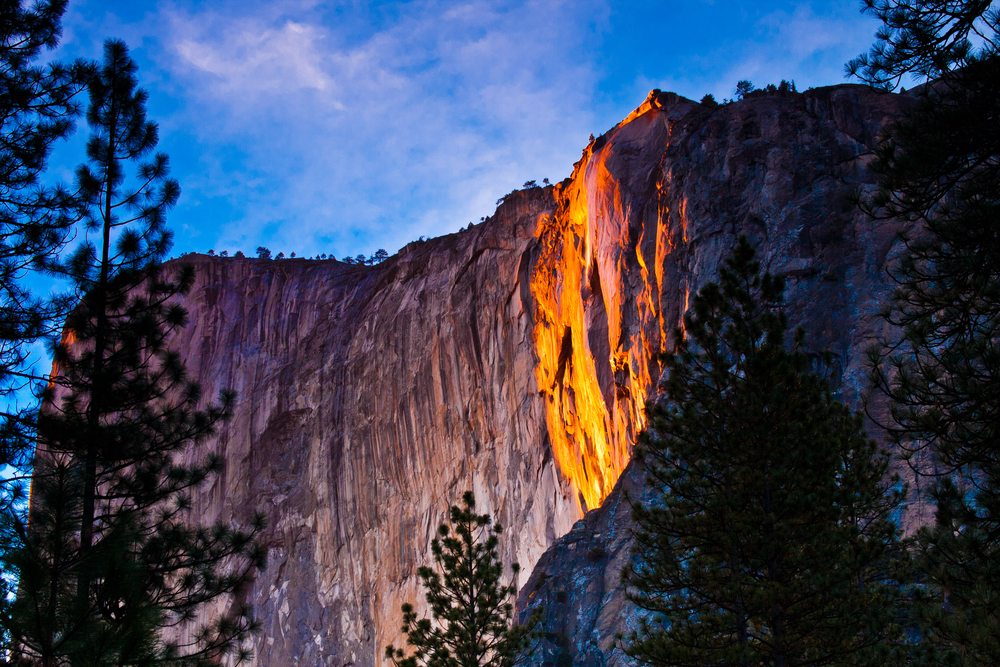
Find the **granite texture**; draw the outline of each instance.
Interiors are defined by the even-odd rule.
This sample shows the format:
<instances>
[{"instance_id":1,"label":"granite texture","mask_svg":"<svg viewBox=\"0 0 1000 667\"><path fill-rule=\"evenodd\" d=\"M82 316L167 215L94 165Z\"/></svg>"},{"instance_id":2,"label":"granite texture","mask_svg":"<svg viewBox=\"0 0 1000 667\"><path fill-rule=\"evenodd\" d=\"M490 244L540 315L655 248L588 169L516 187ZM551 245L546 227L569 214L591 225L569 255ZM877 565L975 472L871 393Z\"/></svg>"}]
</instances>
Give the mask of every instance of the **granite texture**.
<instances>
[{"instance_id":1,"label":"granite texture","mask_svg":"<svg viewBox=\"0 0 1000 667\"><path fill-rule=\"evenodd\" d=\"M844 85L797 94L757 95L738 103L713 108L699 107L685 113L686 102L660 94L663 110L643 115L598 139L573 179L597 171L594 185L587 184L619 239L638 239L610 256L630 259L623 250L635 248L639 270L629 271L633 284L652 283L647 302L638 301L633 315L643 320L643 305L662 322L676 322L693 293L718 274L718 266L741 233L753 242L766 269L787 278L786 301L790 325L805 327L807 349L834 353L828 377L842 399L859 408L866 391L865 350L878 335L893 335L876 315L891 290L884 267L899 249L900 223L873 222L859 212L848 195L873 187L874 181L865 168L882 124L911 102L900 96L874 93L860 86ZM528 664L547 667L630 665L616 636L636 630L642 612L628 601L619 575L632 547L631 499L644 498L643 472L637 463L629 464L600 508L591 511L542 556L518 597L518 614L522 620L539 608L543 613L542 635ZM901 516L907 532L931 518L928 506L912 500L920 495L919 481L897 462L894 469L911 484L911 500ZM678 109L681 118L649 141L642 127L663 123L662 116ZM654 330L646 317L645 341L673 341L670 332ZM868 396L870 412L877 420L885 411L877 397Z\"/></svg>"},{"instance_id":2,"label":"granite texture","mask_svg":"<svg viewBox=\"0 0 1000 667\"><path fill-rule=\"evenodd\" d=\"M185 301L192 322L173 342L208 395L229 387L239 395L233 419L189 457L211 447L222 455L226 469L193 499L197 518L243 522L257 509L268 515L268 563L246 594L264 625L255 647L257 665L378 666L386 643L399 643L400 603L423 600L414 571L429 560L429 543L447 508L471 488L479 508L503 523L502 558L533 574L521 593L521 608L543 606L550 635L535 661L615 662L613 635L631 621L616 574L628 549L629 522L619 486L642 481L621 476L661 371L656 354L669 348L691 294L717 274L718 263L741 233L750 237L768 268L787 277L790 320L805 327L811 348L832 350L836 361L831 378L847 400L857 401L864 386L863 351L883 325L873 316L887 291L883 266L896 249L897 226L868 221L848 202L848 192L873 182L864 168L880 127L906 100L848 84L799 94L761 96L712 109L657 90L627 119L586 147L570 178L554 186L511 193L488 220L456 234L410 244L381 264L367 268L329 260L184 257L196 267L196 285Z\"/></svg>"}]
</instances>

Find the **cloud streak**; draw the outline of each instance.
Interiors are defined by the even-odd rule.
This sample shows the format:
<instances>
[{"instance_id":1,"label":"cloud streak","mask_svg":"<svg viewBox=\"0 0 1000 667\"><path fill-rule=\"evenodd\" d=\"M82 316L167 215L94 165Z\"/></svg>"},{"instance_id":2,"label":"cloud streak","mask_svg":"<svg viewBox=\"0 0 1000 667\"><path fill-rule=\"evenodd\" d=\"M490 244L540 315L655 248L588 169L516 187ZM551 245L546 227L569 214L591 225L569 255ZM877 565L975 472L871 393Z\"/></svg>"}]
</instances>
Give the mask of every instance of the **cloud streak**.
<instances>
[{"instance_id":1,"label":"cloud streak","mask_svg":"<svg viewBox=\"0 0 1000 667\"><path fill-rule=\"evenodd\" d=\"M220 245L240 245L259 237L284 251L351 253L383 247L393 250L420 235L438 235L492 212L494 200L527 179L564 176L594 126L590 103L596 78L591 62L576 62L586 45L579 41L577 27L597 6L584 3L528 2L503 7L491 2L471 2L443 9L435 3L418 4L361 39L347 45L313 8L298 15L243 18L219 10L171 11L169 47L175 55L171 75L184 86L188 114L201 120L194 131L204 145L230 146L243 155L241 171L258 174L269 187L247 187L243 193L215 160L207 160L204 176L188 186L188 193L201 200L227 193L236 197L233 208L237 218L221 226Z\"/></svg>"},{"instance_id":2,"label":"cloud streak","mask_svg":"<svg viewBox=\"0 0 1000 667\"><path fill-rule=\"evenodd\" d=\"M219 82L218 93L230 94L234 91L247 91L259 94L285 94L302 88L325 91L331 88L332 81L323 70L321 47L324 32L321 28L288 20L278 29L260 27L253 21L241 21L238 27L229 29L229 34L220 42L200 41L188 38L180 38L174 46L179 56L196 69L216 76ZM189 22L186 28L192 28Z\"/></svg>"},{"instance_id":3,"label":"cloud streak","mask_svg":"<svg viewBox=\"0 0 1000 667\"><path fill-rule=\"evenodd\" d=\"M749 77L759 85L792 78L802 87L840 82L843 62L866 48L874 28L850 7L834 7L818 2L691 2L583 0L416 0L405 2L217 0L163 0L154 4L121 0L77 0L70 6L63 55L98 57L103 36L124 36L140 63L140 80L151 92L150 115L161 124L162 149L169 153L184 193L170 219L177 232L177 250L253 250L259 243L287 253L353 255L383 247L392 251L417 237L444 234L493 212L495 200L527 180L565 177L591 133L599 134L626 115L654 86L698 98L706 92L731 97L736 80Z\"/></svg>"}]
</instances>

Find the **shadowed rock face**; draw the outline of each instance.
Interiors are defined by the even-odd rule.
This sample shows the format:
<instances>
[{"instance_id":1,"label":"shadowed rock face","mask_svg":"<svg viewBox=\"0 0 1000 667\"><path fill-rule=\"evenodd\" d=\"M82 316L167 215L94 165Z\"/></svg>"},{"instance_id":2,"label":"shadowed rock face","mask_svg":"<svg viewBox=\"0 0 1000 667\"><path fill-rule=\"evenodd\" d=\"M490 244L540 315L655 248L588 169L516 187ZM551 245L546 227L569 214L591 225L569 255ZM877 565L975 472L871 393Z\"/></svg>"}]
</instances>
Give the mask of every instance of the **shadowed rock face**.
<instances>
[{"instance_id":1,"label":"shadowed rock face","mask_svg":"<svg viewBox=\"0 0 1000 667\"><path fill-rule=\"evenodd\" d=\"M863 158L885 118L898 112L900 97L870 93L859 86L837 86L799 95L762 97L710 110L672 94L654 93L635 113L586 149L571 178L554 187L512 193L489 220L464 232L410 245L380 265L362 268L333 261L193 258L198 281L185 302L192 322L174 341L208 396L227 386L239 393L235 416L206 447L223 455L226 471L195 496L195 517L245 522L256 509L267 514L268 565L247 593L265 627L255 646L257 665L377 665L387 642L400 643L401 602L423 602L414 571L429 560L429 544L449 505L472 488L479 508L504 524L503 559L535 571L521 593L520 606L544 606L551 638L536 662L564 655L589 664L616 660L610 638L628 619L616 574L627 549L628 515L615 488L643 422L643 406L660 375L656 353L669 349L690 295L716 275L719 262L742 232L756 242L771 271L788 275L790 320L806 327L810 346L835 352L834 381L848 400L857 400L863 379L863 349L881 325L872 316L887 291L882 270L898 229L865 221L844 198L853 186L868 184Z\"/></svg>"},{"instance_id":2,"label":"shadowed rock face","mask_svg":"<svg viewBox=\"0 0 1000 667\"><path fill-rule=\"evenodd\" d=\"M635 285L653 281L649 310L658 309L660 322L677 322L689 299L705 282L716 279L719 264L739 234L746 234L759 248L758 256L769 271L787 277L786 299L790 324L806 328L808 349L833 351L830 380L845 401L857 406L865 389L865 350L885 326L875 315L890 290L883 268L897 249L899 225L871 222L850 204L849 192L874 184L864 165L882 124L908 102L905 98L871 93L859 86L839 86L790 95L762 97L713 109L698 108L685 115L654 143L643 140L643 124L651 126L682 103L663 95L664 110L643 115L611 133L597 154L589 157L588 170L599 160L610 174L601 189L610 202L605 211L628 211L613 228L637 240L632 246L649 272L629 271ZM618 577L632 546L629 498L643 498L643 472L630 464L600 508L588 514L542 556L518 597L519 619L540 607L544 611L543 636L530 663L541 665L628 665L614 634L638 628L639 611L626 600ZM928 520L928 508L914 502L903 514L904 530ZM646 340L672 341L671 333L646 326ZM902 469L898 470L915 487L919 482ZM634 313L642 319L639 299Z\"/></svg>"}]
</instances>

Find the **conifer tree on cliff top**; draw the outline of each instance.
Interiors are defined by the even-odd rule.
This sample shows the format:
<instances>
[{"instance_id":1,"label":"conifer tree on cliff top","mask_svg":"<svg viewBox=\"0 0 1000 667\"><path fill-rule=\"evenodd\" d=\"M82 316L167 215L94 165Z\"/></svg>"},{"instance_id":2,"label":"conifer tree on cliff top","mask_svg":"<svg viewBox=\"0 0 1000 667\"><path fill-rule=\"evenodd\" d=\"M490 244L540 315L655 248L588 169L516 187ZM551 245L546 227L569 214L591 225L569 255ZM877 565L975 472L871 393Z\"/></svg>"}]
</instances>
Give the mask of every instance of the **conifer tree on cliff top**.
<instances>
[{"instance_id":1,"label":"conifer tree on cliff top","mask_svg":"<svg viewBox=\"0 0 1000 667\"><path fill-rule=\"evenodd\" d=\"M901 499L886 479L887 457L865 433L860 417L833 398L826 381L811 371L800 328L789 345L786 316L782 311L783 279L760 273L754 250L742 236L720 273L720 284L710 283L700 289L677 337L677 352L664 358L668 372L663 401L650 408L648 427L636 450L646 472L653 499L633 507L637 526L632 564L622 571L630 599L651 614L626 641L626 654L653 666L857 664L882 664L887 657L879 648L899 632L894 623L894 587L888 584L887 566L897 543L891 513Z\"/></svg>"},{"instance_id":2,"label":"conifer tree on cliff top","mask_svg":"<svg viewBox=\"0 0 1000 667\"><path fill-rule=\"evenodd\" d=\"M238 604L225 616L192 628L194 615L209 602L241 591L263 560L253 535L262 527L257 517L248 533L220 524L201 528L191 510L190 492L220 467L216 455L188 465L176 456L183 450L189 456L229 413L233 394L203 409L199 387L188 380L178 354L166 347L170 334L186 324L187 314L171 299L190 290L194 271L183 266L171 277L159 265L172 243L164 214L178 200L179 186L169 177L166 155L151 154L157 143L157 126L145 119L146 92L137 88L136 67L122 41L107 41L103 62L90 84L88 162L78 170L78 181L88 200L86 239L62 268L73 281L80 300L67 321L65 338L53 353L57 370L40 415L29 524L8 513L6 528L18 534L24 545L6 554L4 568L18 576L18 595L3 623L15 657L41 666L70 665L216 664L226 652L245 660L242 644L255 626L248 609ZM167 639L185 633L162 634L175 626L187 627L192 643L182 646Z\"/></svg>"},{"instance_id":3,"label":"conifer tree on cliff top","mask_svg":"<svg viewBox=\"0 0 1000 667\"><path fill-rule=\"evenodd\" d=\"M411 604L403 604L404 624L402 628L414 652L406 658L404 651L389 645L384 654L397 667L511 667L523 661L539 616L532 616L526 626L512 625L514 585L502 586L503 567L497 552L498 538L503 528L498 524L492 525L489 515L476 515L472 491L463 495L463 506L452 506L450 512L451 527L443 523L438 530L440 538L432 540L432 554L438 570L423 566L418 572L425 588L433 619L418 619ZM515 563L513 567L515 575L519 568Z\"/></svg>"},{"instance_id":4,"label":"conifer tree on cliff top","mask_svg":"<svg viewBox=\"0 0 1000 667\"><path fill-rule=\"evenodd\" d=\"M918 564L929 587L918 589L917 619L921 622L921 648L930 664L1000 665L1000 374L1000 51L1000 9L987 0L935 0L919 3L897 0L868 0L865 11L883 22L874 47L848 65L848 72L873 85L892 90L904 75L913 74L933 80L918 94L913 108L886 128L871 166L879 187L860 203L876 219L898 218L909 223L900 257L888 269L897 286L883 316L903 335L883 341L870 352L872 382L890 404L889 434L919 474L935 477L931 495L937 506L936 524L917 533Z\"/></svg>"}]
</instances>

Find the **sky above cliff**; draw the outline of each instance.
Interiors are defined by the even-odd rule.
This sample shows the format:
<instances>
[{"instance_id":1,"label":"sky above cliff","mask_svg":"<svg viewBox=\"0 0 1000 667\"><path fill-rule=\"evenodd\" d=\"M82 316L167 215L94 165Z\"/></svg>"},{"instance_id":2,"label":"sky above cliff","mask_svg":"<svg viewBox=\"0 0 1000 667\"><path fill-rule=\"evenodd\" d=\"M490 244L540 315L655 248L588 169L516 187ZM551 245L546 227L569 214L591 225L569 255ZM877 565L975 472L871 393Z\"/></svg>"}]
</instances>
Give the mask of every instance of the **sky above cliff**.
<instances>
[{"instance_id":1,"label":"sky above cliff","mask_svg":"<svg viewBox=\"0 0 1000 667\"><path fill-rule=\"evenodd\" d=\"M175 252L220 250L252 252L259 245L301 256L370 254L379 247L392 253L416 237L446 234L492 213L497 199L528 180L565 179L591 134L600 135L641 103L651 88L673 91L697 100L706 93L732 98L736 81L748 78L758 85L794 79L799 89L844 82L843 63L870 47L877 24L860 14L857 2L602 1L582 0L433 2L195 1L71 0L57 57L99 59L104 38L124 38L139 65L141 85L150 92L149 116L160 124L160 150L167 153L182 188L181 201L167 218L176 233ZM54 176L69 180L83 150L84 128L53 157Z\"/></svg>"}]
</instances>

